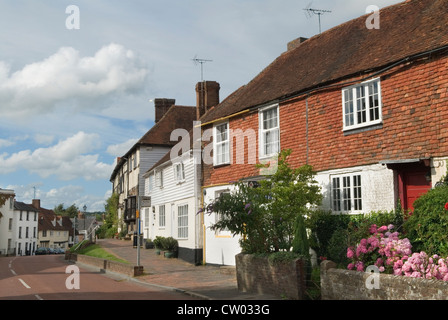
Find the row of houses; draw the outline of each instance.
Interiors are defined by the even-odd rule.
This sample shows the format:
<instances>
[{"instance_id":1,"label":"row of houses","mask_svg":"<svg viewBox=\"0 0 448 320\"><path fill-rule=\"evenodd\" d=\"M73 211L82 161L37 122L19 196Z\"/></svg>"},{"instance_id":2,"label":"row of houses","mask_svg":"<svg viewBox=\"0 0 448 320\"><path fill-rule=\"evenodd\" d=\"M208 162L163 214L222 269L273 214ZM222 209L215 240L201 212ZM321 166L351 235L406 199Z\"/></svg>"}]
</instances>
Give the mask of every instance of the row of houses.
<instances>
[{"instance_id":1,"label":"row of houses","mask_svg":"<svg viewBox=\"0 0 448 320\"><path fill-rule=\"evenodd\" d=\"M58 215L52 210L46 209L41 207L39 199L33 199L31 204L16 201L14 190L0 189L0 203L5 202L0 207L0 256L5 255L14 256L33 255L39 247L56 249L60 248L65 250L88 236L93 240L95 236L94 231L98 224L94 218L86 218L83 214L79 214L77 219Z\"/></svg>"},{"instance_id":2,"label":"row of houses","mask_svg":"<svg viewBox=\"0 0 448 320\"><path fill-rule=\"evenodd\" d=\"M123 218L123 227L131 233L139 230L147 240L159 236L172 236L179 240L179 257L194 263L235 265L234 255L240 252L237 238L225 231L213 231L209 228L219 217L213 214L198 213L203 205L211 202L223 192L232 192L235 181L255 182L267 176L255 167L255 163L275 163L276 156L283 149L291 149L290 163L295 167L307 164L314 166L323 195L322 209L340 213L353 214L395 209L398 203L406 210L412 211L414 200L434 186L447 172L448 146L448 2L443 0L410 0L381 9L378 14L379 28L368 28L366 22L372 16L366 15L342 24L309 39L299 38L289 43L288 49L253 79L223 100L219 102L219 84L213 80L196 84L196 107L177 106L174 99L155 99L156 124L118 162L110 180L114 191L120 195L119 216Z\"/></svg>"}]
</instances>

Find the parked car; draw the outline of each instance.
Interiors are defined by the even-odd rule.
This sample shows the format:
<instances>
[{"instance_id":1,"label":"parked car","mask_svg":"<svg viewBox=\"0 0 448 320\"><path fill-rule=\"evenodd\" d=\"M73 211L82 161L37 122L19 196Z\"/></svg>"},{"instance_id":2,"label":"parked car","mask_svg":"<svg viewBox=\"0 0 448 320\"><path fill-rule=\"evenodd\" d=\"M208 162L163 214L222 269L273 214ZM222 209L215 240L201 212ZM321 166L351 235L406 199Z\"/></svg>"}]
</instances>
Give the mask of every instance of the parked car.
<instances>
[{"instance_id":1,"label":"parked car","mask_svg":"<svg viewBox=\"0 0 448 320\"><path fill-rule=\"evenodd\" d=\"M55 249L51 248L47 248L48 250L48 254L55 254Z\"/></svg>"},{"instance_id":2,"label":"parked car","mask_svg":"<svg viewBox=\"0 0 448 320\"><path fill-rule=\"evenodd\" d=\"M56 254L64 254L65 252L65 250L61 248L56 248L55 251Z\"/></svg>"},{"instance_id":3,"label":"parked car","mask_svg":"<svg viewBox=\"0 0 448 320\"><path fill-rule=\"evenodd\" d=\"M40 247L36 249L35 254L36 255L43 255L47 254L47 248L43 247Z\"/></svg>"}]
</instances>

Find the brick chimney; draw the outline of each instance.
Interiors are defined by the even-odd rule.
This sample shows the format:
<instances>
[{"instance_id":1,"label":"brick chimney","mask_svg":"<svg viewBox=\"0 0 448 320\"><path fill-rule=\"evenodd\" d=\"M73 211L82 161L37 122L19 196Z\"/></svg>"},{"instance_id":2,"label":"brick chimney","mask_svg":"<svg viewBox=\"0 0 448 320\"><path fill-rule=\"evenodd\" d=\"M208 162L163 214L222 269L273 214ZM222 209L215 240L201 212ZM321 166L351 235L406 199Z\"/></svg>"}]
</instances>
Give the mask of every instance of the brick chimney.
<instances>
[{"instance_id":1,"label":"brick chimney","mask_svg":"<svg viewBox=\"0 0 448 320\"><path fill-rule=\"evenodd\" d=\"M197 119L199 120L200 117L212 107L219 104L219 94L220 86L218 82L212 81L206 81L197 83L196 88L196 97Z\"/></svg>"},{"instance_id":2,"label":"brick chimney","mask_svg":"<svg viewBox=\"0 0 448 320\"><path fill-rule=\"evenodd\" d=\"M175 99L157 98L154 100L155 110L155 123L157 123L165 114L169 109L169 108L175 104Z\"/></svg>"},{"instance_id":3,"label":"brick chimney","mask_svg":"<svg viewBox=\"0 0 448 320\"><path fill-rule=\"evenodd\" d=\"M300 37L292 41L290 41L287 45L287 51L289 51L296 48L301 45L301 44L307 40L308 40L308 38Z\"/></svg>"},{"instance_id":4,"label":"brick chimney","mask_svg":"<svg viewBox=\"0 0 448 320\"><path fill-rule=\"evenodd\" d=\"M40 209L40 199L32 199L32 206L37 209Z\"/></svg>"}]
</instances>

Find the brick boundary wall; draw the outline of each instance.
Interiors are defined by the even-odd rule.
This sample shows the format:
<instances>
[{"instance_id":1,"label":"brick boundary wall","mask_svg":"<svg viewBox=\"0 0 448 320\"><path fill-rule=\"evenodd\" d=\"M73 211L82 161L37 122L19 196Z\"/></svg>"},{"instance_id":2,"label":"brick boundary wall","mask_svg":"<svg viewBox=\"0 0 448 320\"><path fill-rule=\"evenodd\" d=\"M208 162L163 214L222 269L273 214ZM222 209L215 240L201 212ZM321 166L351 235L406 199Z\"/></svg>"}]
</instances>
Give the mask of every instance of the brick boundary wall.
<instances>
[{"instance_id":1,"label":"brick boundary wall","mask_svg":"<svg viewBox=\"0 0 448 320\"><path fill-rule=\"evenodd\" d=\"M270 263L266 257L258 257L253 255L240 253L235 256L236 266L236 273L238 290L242 292L248 292L262 294L271 294L290 299L303 300L306 288L305 286L306 282L304 268L304 264L301 259L297 259L286 262L282 262Z\"/></svg>"},{"instance_id":2,"label":"brick boundary wall","mask_svg":"<svg viewBox=\"0 0 448 320\"><path fill-rule=\"evenodd\" d=\"M341 269L337 269L334 262L326 260L320 264L321 270L321 294L322 300L448 300L448 282L437 280L432 280L402 276L398 276L387 274L380 274L378 280L379 288L368 289L365 284L370 274L363 272L354 271Z\"/></svg>"},{"instance_id":3,"label":"brick boundary wall","mask_svg":"<svg viewBox=\"0 0 448 320\"><path fill-rule=\"evenodd\" d=\"M134 277L139 276L143 274L144 270L143 266L137 266L131 265L124 263L102 259L100 258L83 255L80 255L72 253L66 253L65 259L73 262L77 262L86 264L94 266L99 268L103 271L107 271L114 272L127 275L127 276Z\"/></svg>"}]
</instances>

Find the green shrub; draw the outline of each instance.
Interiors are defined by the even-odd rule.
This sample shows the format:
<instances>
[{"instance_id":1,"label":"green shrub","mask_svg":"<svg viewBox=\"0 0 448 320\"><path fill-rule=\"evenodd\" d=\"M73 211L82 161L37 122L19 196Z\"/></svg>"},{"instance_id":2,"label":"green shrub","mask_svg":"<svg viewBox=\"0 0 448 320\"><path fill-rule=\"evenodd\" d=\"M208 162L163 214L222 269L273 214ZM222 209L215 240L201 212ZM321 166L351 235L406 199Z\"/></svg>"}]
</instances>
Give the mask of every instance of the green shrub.
<instances>
[{"instance_id":1,"label":"green shrub","mask_svg":"<svg viewBox=\"0 0 448 320\"><path fill-rule=\"evenodd\" d=\"M309 243L310 247L316 251L318 258L319 256L328 257L329 255L328 246L329 242L333 235L335 231L340 230L346 230L348 225L350 221L350 216L346 214L334 214L330 211L319 210L315 210L310 213L305 221L307 229L311 231L310 234Z\"/></svg>"},{"instance_id":2,"label":"green shrub","mask_svg":"<svg viewBox=\"0 0 448 320\"><path fill-rule=\"evenodd\" d=\"M435 254L443 256L448 255L448 211L445 207L448 202L448 185L443 185L432 189L417 199L414 203L414 211L407 220L404 225L406 236L411 242L413 246L413 252L424 251L430 255Z\"/></svg>"}]
</instances>

